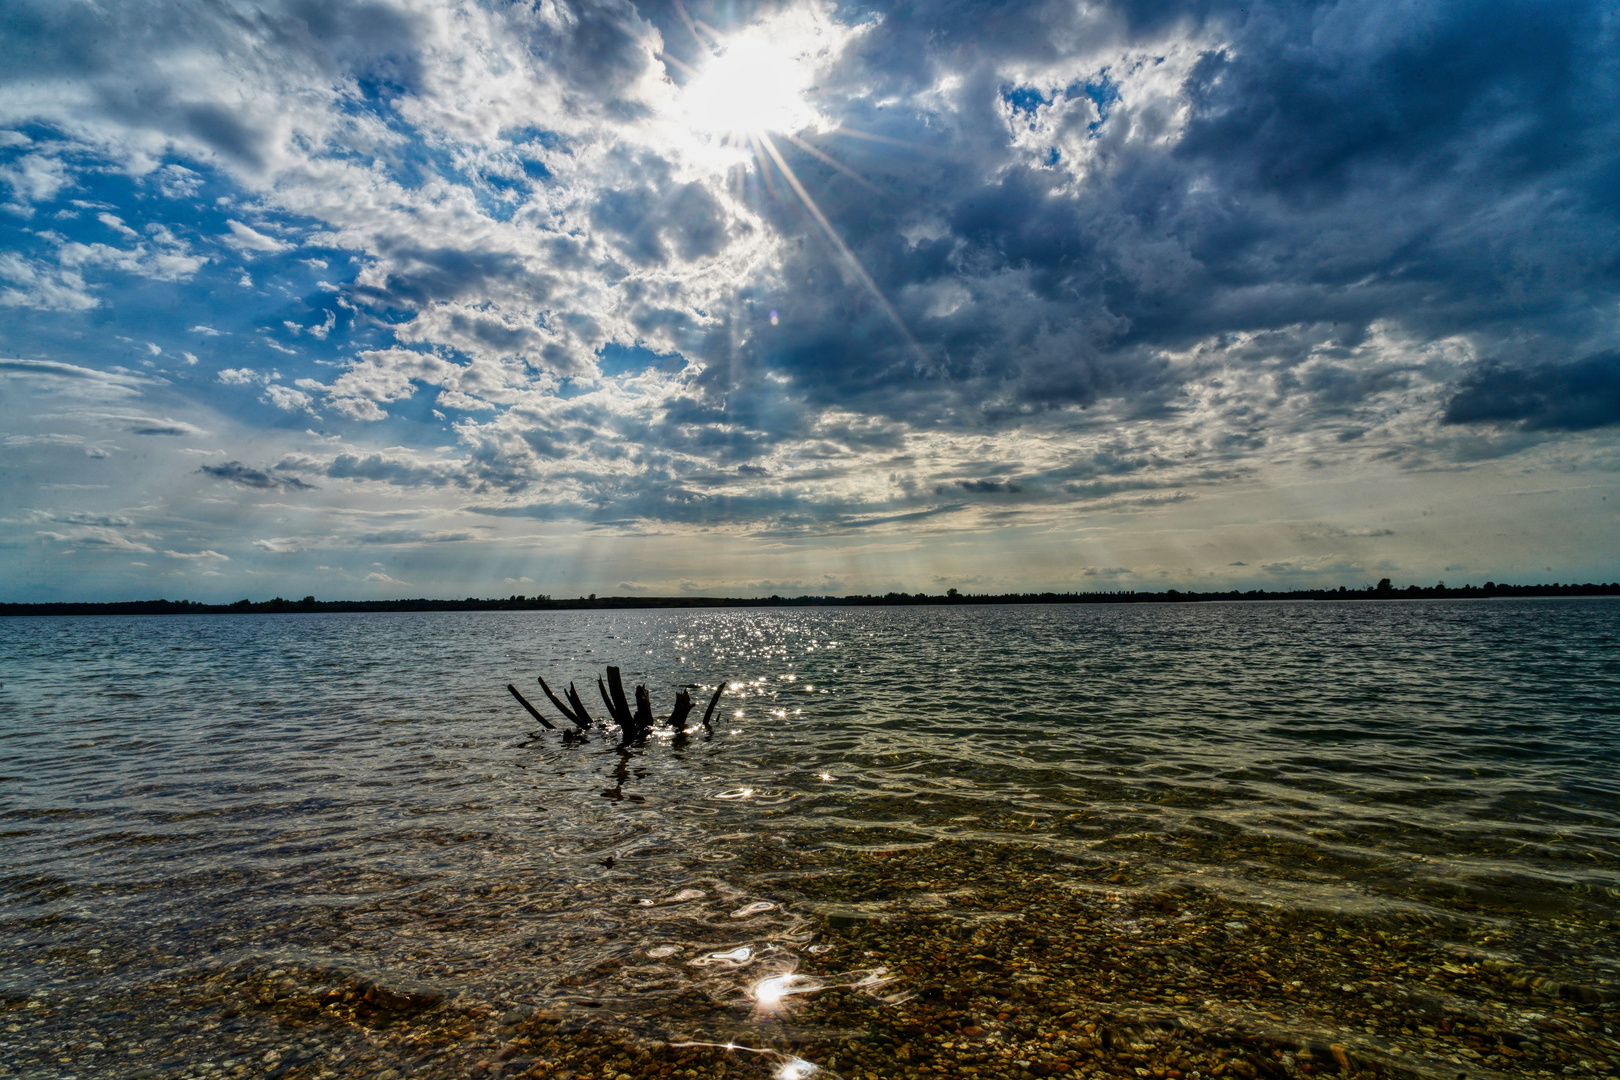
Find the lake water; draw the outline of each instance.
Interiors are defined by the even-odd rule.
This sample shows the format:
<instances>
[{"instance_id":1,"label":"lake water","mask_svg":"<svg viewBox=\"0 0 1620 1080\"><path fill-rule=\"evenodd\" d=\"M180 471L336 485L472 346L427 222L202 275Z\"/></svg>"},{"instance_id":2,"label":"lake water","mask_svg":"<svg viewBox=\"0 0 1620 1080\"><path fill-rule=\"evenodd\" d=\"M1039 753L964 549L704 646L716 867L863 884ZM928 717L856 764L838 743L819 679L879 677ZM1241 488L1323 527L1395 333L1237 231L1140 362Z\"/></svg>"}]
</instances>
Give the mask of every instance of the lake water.
<instances>
[{"instance_id":1,"label":"lake water","mask_svg":"<svg viewBox=\"0 0 1620 1080\"><path fill-rule=\"evenodd\" d=\"M1099 906L1194 894L1255 919L1322 918L1330 925L1409 927L1592 990L1601 1028L1620 975L1620 601L1512 601L66 618L0 620L0 986L11 1022L0 1044L0 1072L29 1076L172 1075L359 1075L345 1060L396 1075L435 1068L402 1052L364 1055L354 1025L304 1018L255 1042L250 1020L278 1015L256 986L312 970L427 983L468 1016L469 1055L529 1013L642 1026L645 1038L675 1039L646 1018L676 999L760 1002L762 982L794 978L844 929L870 920L951 919L975 889L974 859L1029 851L1050 884ZM576 685L598 719L605 713L592 683L608 663L649 688L659 714L687 684L701 707L718 681L730 682L710 732L657 732L625 752L599 731L582 742L539 730L505 690L511 681L562 728L534 680ZM936 978L921 962L845 967L879 1021ZM753 1010L680 1021L688 1041L776 1037L785 1021ZM244 1002L226 1009L194 988L239 973ZM903 860L875 885L849 867L867 857Z\"/></svg>"}]
</instances>

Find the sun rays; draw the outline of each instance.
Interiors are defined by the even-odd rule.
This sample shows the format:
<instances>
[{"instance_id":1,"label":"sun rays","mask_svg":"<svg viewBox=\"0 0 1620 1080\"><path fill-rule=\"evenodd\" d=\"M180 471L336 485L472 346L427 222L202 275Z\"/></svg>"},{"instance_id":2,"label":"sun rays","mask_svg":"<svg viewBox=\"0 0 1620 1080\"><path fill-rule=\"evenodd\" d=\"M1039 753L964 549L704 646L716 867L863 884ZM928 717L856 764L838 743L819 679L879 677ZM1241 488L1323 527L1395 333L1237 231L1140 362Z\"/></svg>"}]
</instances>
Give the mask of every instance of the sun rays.
<instances>
[{"instance_id":1,"label":"sun rays","mask_svg":"<svg viewBox=\"0 0 1620 1080\"><path fill-rule=\"evenodd\" d=\"M863 134L829 122L809 100L818 68L835 59L839 42L830 43L822 28L785 19L756 24L728 35L692 19L678 0L677 9L705 60L691 65L665 52L662 60L686 79L676 101L680 119L716 165L734 173L743 182L732 185L734 196L748 202L748 175L756 176L765 198L779 202L794 201L811 219L847 273L868 293L920 361L927 362L926 352L778 147L777 137L871 193L881 197L881 188L802 135L821 130L859 137Z\"/></svg>"}]
</instances>

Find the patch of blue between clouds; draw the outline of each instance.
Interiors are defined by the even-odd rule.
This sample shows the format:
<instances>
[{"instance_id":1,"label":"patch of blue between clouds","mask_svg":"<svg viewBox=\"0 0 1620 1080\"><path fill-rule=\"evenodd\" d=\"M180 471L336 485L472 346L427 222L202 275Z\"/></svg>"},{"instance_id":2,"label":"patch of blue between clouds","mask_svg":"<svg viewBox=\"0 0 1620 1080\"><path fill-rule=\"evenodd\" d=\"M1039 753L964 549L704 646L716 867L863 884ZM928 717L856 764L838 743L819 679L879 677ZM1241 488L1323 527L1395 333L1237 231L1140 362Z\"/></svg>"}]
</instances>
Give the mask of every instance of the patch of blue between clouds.
<instances>
[{"instance_id":1,"label":"patch of blue between clouds","mask_svg":"<svg viewBox=\"0 0 1620 1080\"><path fill-rule=\"evenodd\" d=\"M1013 109L1015 113L1022 113L1029 118L1028 126L1031 131L1035 128L1034 118L1040 107L1050 105L1054 99L1051 95L1044 94L1033 87L1017 86L1002 91L1002 97Z\"/></svg>"},{"instance_id":2,"label":"patch of blue between clouds","mask_svg":"<svg viewBox=\"0 0 1620 1080\"><path fill-rule=\"evenodd\" d=\"M51 198L34 202L32 216L0 215L0 247L44 267L57 266L64 246L102 246L119 251L177 252L209 260L173 280L107 265L88 265L81 270L96 305L65 320L59 313L14 306L8 314L7 351L21 356L69 356L82 353L86 334L105 344L94 358L106 364L151 370L193 390L215 408L274 426L307 426L308 414L286 412L259 401L258 389L219 383L221 370L242 368L278 373L286 386L303 377L329 382L353 351L391 344L387 327L355 325L351 313L337 301L351 286L360 267L347 252L303 243L319 224L293 215L258 210L237 186L202 164L170 162L140 177L86 157L81 147L66 147L57 132L35 124L20 128L33 145L0 148L0 166L33 152L77 158L70 180ZM234 220L287 248L275 251L245 250L231 243ZM165 232L185 246L181 250L164 241Z\"/></svg>"},{"instance_id":3,"label":"patch of blue between clouds","mask_svg":"<svg viewBox=\"0 0 1620 1080\"><path fill-rule=\"evenodd\" d=\"M476 198L481 210L497 221L509 221L533 186L551 180L551 172L533 154L532 146L553 150L564 141L557 133L529 125L501 132L504 139L513 144L510 152L497 154L497 160L508 162L522 178L489 169L471 170L459 166L450 148L425 141L417 130L397 114L393 103L406 89L386 80L363 78L356 82L360 94L343 97L337 105L340 111L351 116L364 116L379 121L401 139L397 146L379 160L399 185L414 191L440 180L462 183ZM337 153L360 164L371 165L374 160L363 155Z\"/></svg>"},{"instance_id":4,"label":"patch of blue between clouds","mask_svg":"<svg viewBox=\"0 0 1620 1080\"><path fill-rule=\"evenodd\" d=\"M672 373L680 371L688 362L679 352L660 354L639 344L625 345L610 342L597 351L598 365L604 375L611 377L638 374L651 369Z\"/></svg>"},{"instance_id":5,"label":"patch of blue between clouds","mask_svg":"<svg viewBox=\"0 0 1620 1080\"><path fill-rule=\"evenodd\" d=\"M1118 84L1112 80L1105 67L1096 77L1071 83L1060 92L1064 100L1071 100L1083 96L1092 101L1097 111L1097 118L1087 125L1088 137L1098 138L1113 106L1120 98ZM1036 130L1036 115L1042 107L1050 106L1058 97L1058 92L1044 93L1033 86L1014 86L1002 90L1001 98L1011 106L1015 114L1021 114L1026 120L1028 130ZM1048 150L1047 166L1056 165L1062 158L1056 146Z\"/></svg>"},{"instance_id":6,"label":"patch of blue between clouds","mask_svg":"<svg viewBox=\"0 0 1620 1080\"><path fill-rule=\"evenodd\" d=\"M1097 108L1098 118L1088 125L1088 132L1095 138L1107 119L1112 106L1119 100L1119 86L1109 78L1106 68L1094 80L1073 84L1064 92L1070 99L1082 93L1091 100Z\"/></svg>"}]
</instances>

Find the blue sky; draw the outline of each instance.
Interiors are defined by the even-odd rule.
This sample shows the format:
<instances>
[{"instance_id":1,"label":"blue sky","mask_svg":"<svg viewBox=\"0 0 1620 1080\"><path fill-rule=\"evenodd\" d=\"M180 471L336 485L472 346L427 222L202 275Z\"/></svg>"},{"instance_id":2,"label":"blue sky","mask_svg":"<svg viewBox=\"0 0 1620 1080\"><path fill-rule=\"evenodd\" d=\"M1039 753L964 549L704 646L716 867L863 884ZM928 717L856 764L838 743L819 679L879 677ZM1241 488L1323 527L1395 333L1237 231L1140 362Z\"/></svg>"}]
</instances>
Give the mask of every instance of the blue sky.
<instances>
[{"instance_id":1,"label":"blue sky","mask_svg":"<svg viewBox=\"0 0 1620 1080\"><path fill-rule=\"evenodd\" d=\"M750 4L9 2L0 46L0 528L4 599L446 596L1259 587L1620 578L1620 28L1611 5L1520 3Z\"/></svg>"}]
</instances>

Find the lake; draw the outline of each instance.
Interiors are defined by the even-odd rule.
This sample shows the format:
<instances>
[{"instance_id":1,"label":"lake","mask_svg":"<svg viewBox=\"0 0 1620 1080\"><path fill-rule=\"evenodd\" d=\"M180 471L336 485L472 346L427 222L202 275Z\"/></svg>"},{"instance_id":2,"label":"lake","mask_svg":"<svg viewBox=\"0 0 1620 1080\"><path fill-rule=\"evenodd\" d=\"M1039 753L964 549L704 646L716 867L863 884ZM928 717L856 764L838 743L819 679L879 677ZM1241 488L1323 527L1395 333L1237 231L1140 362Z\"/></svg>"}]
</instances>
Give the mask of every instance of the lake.
<instances>
[{"instance_id":1,"label":"lake","mask_svg":"<svg viewBox=\"0 0 1620 1080\"><path fill-rule=\"evenodd\" d=\"M42 618L0 620L0 1075L31 1076L812 1076L1291 1076L1323 1071L1422 1076L1614 1075L1620 950L1620 601L1559 600ZM605 713L593 682L612 663L665 714L684 685L702 710L717 683L728 683L710 730L658 731L628 748L599 728L580 739L541 729L506 692L511 681L560 729L568 726L535 684L574 685L599 723Z\"/></svg>"}]
</instances>

